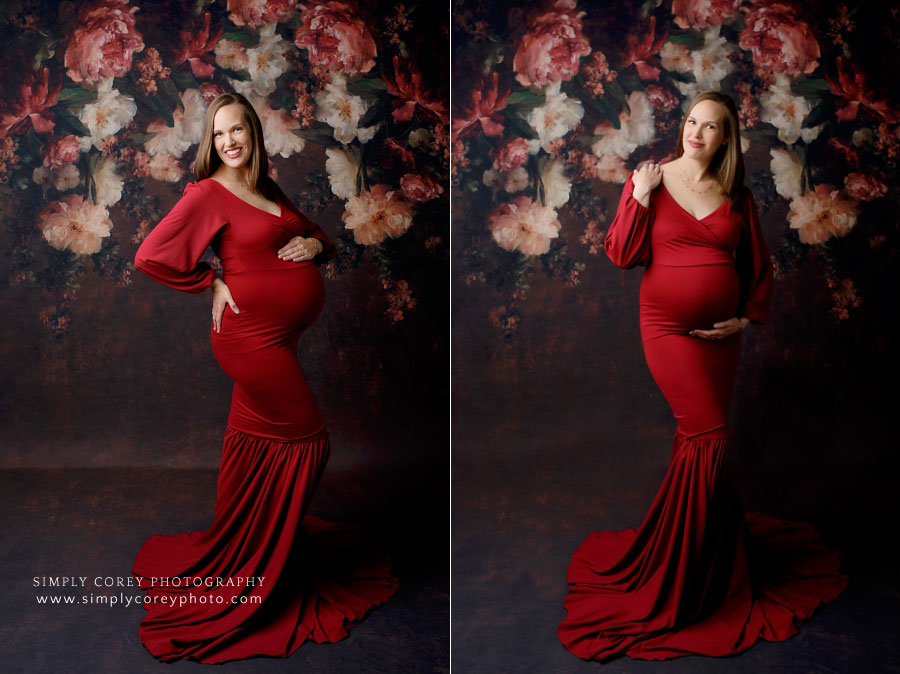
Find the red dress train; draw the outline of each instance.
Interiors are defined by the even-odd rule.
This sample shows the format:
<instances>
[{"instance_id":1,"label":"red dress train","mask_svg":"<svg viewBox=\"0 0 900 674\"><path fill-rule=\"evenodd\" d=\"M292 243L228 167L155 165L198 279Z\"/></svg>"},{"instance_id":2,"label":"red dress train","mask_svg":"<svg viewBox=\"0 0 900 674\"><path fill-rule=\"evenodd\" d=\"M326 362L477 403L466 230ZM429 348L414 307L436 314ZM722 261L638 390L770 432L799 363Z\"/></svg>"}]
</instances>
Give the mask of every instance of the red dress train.
<instances>
[{"instance_id":1,"label":"red dress train","mask_svg":"<svg viewBox=\"0 0 900 674\"><path fill-rule=\"evenodd\" d=\"M219 334L211 329L212 350L219 364L234 382L231 409L223 443L214 519L209 531L172 536L154 535L139 550L132 571L145 594L140 636L146 648L161 661L188 659L208 664L259 656L288 656L305 641L334 642L346 636L348 626L393 594L397 586L386 557L368 549L355 531L304 515L330 454L324 424L298 362L298 337L316 318L324 304L324 285L316 263L279 261L275 252L294 236L316 237L324 243L323 259L333 256L335 249L322 230L285 201L278 216L252 206L210 178L187 186L183 197L140 246L135 259L136 268L162 284L185 292L200 293L212 284L215 273L199 259L210 244L222 261L225 278L240 312L236 314L226 307Z\"/></svg>"},{"instance_id":2,"label":"red dress train","mask_svg":"<svg viewBox=\"0 0 900 674\"><path fill-rule=\"evenodd\" d=\"M698 220L682 208L662 185L652 192L649 209L632 198L633 182L629 177L605 243L607 254L618 267L646 266L640 292L641 333L647 364L678 422L668 472L639 530L590 534L573 556L568 572L567 616L557 631L567 650L584 659L607 660L624 654L636 659L659 660L694 654L721 656L739 653L761 638L775 642L792 636L819 604L837 597L848 582L839 571L839 551L824 548L811 526L744 512L725 468L728 410L740 353L740 334L712 342L689 336L688 332L739 315L760 323L767 318L771 284L771 265L749 189L734 205L726 201L710 215Z\"/></svg>"}]
</instances>

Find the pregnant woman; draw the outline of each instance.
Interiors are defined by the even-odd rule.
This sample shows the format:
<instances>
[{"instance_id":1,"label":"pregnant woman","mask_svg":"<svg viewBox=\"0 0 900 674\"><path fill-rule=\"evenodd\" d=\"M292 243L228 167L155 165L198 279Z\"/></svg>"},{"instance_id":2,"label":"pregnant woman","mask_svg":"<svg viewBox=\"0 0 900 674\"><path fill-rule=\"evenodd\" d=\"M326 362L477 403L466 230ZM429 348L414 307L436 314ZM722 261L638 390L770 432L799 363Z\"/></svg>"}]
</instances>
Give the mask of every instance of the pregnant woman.
<instances>
[{"instance_id":1,"label":"pregnant woman","mask_svg":"<svg viewBox=\"0 0 900 674\"><path fill-rule=\"evenodd\" d=\"M260 655L287 657L307 639L331 643L346 636L348 626L373 606L382 603L397 589L388 560L378 555L356 560L350 531L304 515L330 454L324 423L297 360L298 337L316 318L324 303L324 285L316 263L334 256L334 248L322 230L300 213L270 178L260 119L244 96L223 93L209 106L195 165L196 183L187 185L182 198L139 247L134 266L165 286L192 293L213 289L211 340L216 361L234 382L232 402L223 444L213 524L207 532L151 537L139 551L132 571L146 593L140 636L146 648L161 661L185 659L211 664ZM221 260L225 278L220 280L200 258L210 245Z\"/></svg>"},{"instance_id":2,"label":"pregnant woman","mask_svg":"<svg viewBox=\"0 0 900 674\"><path fill-rule=\"evenodd\" d=\"M583 659L608 660L624 654L637 659L660 660L691 654L725 656L746 650L759 638L774 641L789 638L820 603L837 598L847 581L839 572L838 552L824 548L809 525L778 520L758 514L744 514L736 493L725 475L729 402L738 367L741 333L752 323L762 323L767 317L773 274L752 195L745 185L736 106L730 97L713 91L697 96L681 124L675 160L663 165L646 164L628 179L604 244L609 257L618 267L646 266L640 290L640 326L647 365L678 421L668 472L639 530L591 534L573 556L568 573L567 617L559 627L559 637L567 649Z\"/></svg>"}]
</instances>

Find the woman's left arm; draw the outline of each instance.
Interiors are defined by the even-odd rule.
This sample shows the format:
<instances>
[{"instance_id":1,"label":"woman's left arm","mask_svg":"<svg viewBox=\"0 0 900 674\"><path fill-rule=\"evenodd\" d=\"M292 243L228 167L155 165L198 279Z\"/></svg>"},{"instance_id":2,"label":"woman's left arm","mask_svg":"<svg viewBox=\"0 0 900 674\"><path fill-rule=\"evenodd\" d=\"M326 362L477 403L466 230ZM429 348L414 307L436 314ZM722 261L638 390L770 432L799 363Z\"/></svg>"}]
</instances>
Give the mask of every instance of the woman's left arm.
<instances>
[{"instance_id":1,"label":"woman's left arm","mask_svg":"<svg viewBox=\"0 0 900 674\"><path fill-rule=\"evenodd\" d=\"M336 256L336 248L321 228L297 211L294 212L300 217L304 224L304 231L303 235L293 237L277 253L280 259L299 262L313 259L318 263L324 263Z\"/></svg>"}]
</instances>

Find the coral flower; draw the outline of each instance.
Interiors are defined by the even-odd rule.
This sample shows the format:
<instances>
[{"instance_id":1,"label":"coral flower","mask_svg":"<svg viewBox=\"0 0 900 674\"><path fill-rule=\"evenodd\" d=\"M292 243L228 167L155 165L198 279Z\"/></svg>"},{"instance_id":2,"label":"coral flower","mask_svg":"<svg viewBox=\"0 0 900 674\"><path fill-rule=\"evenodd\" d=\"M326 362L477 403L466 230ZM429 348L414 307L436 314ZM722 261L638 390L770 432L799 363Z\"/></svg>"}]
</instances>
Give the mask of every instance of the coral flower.
<instances>
[{"instance_id":1,"label":"coral flower","mask_svg":"<svg viewBox=\"0 0 900 674\"><path fill-rule=\"evenodd\" d=\"M900 120L900 115L888 108L888 104L884 101L874 101L872 92L866 87L863 73L859 69L852 61L844 61L843 57L838 56L836 60L836 74L832 76L826 73L825 78L831 86L832 92L841 99L835 114L840 121L848 121L856 119L860 106L867 108L887 122L892 123Z\"/></svg>"},{"instance_id":2,"label":"coral flower","mask_svg":"<svg viewBox=\"0 0 900 674\"><path fill-rule=\"evenodd\" d=\"M210 34L210 13L205 11L202 26L196 27L192 30L184 30L181 34L181 47L176 51L175 58L176 65L188 62L194 75L198 77L211 77L215 70L213 63L213 57L210 53L215 48L219 38L223 32L222 27L214 35Z\"/></svg>"},{"instance_id":3,"label":"coral flower","mask_svg":"<svg viewBox=\"0 0 900 674\"><path fill-rule=\"evenodd\" d=\"M227 6L229 17L235 25L256 27L266 24L279 22L289 19L294 13L297 0L228 0Z\"/></svg>"},{"instance_id":4,"label":"coral flower","mask_svg":"<svg viewBox=\"0 0 900 674\"><path fill-rule=\"evenodd\" d=\"M501 94L498 73L494 72L488 80L480 82L473 90L468 104L462 106L452 123L451 141L454 142L461 138L478 136L479 126L487 136L496 137L502 135L504 128L501 111L505 109L507 100L510 94L510 90L507 86Z\"/></svg>"},{"instance_id":5,"label":"coral flower","mask_svg":"<svg viewBox=\"0 0 900 674\"><path fill-rule=\"evenodd\" d=\"M489 228L496 243L506 250L517 250L526 255L542 255L549 251L551 240L557 238L561 226L557 218L556 211L552 208L538 204L526 196L520 196L507 203L500 204L489 216Z\"/></svg>"},{"instance_id":6,"label":"coral flower","mask_svg":"<svg viewBox=\"0 0 900 674\"><path fill-rule=\"evenodd\" d=\"M887 186L873 176L859 173L849 173L845 179L845 188L849 196L854 199L861 201L869 201L884 196L887 192Z\"/></svg>"},{"instance_id":7,"label":"coral flower","mask_svg":"<svg viewBox=\"0 0 900 674\"><path fill-rule=\"evenodd\" d=\"M401 189L405 197L411 201L424 202L437 198L444 190L437 178L433 174L419 173L407 173L400 180Z\"/></svg>"},{"instance_id":8,"label":"coral flower","mask_svg":"<svg viewBox=\"0 0 900 674\"><path fill-rule=\"evenodd\" d=\"M799 238L803 243L812 244L822 243L833 237L844 236L855 226L857 217L857 204L843 198L840 191L828 185L820 184L815 189L792 199L789 215L790 228L798 230Z\"/></svg>"},{"instance_id":9,"label":"coral flower","mask_svg":"<svg viewBox=\"0 0 900 674\"><path fill-rule=\"evenodd\" d=\"M401 236L407 231L412 223L413 213L413 205L402 198L401 193L389 189L387 185L380 184L374 186L368 191L352 197L347 201L342 218L347 229L353 231L356 242L365 245L375 245L389 237L394 238Z\"/></svg>"},{"instance_id":10,"label":"coral flower","mask_svg":"<svg viewBox=\"0 0 900 674\"><path fill-rule=\"evenodd\" d=\"M392 116L396 122L408 121L412 118L417 108L445 123L449 121L449 115L443 97L426 90L424 86L423 76L412 61L401 64L399 57L394 55L393 64L393 73L385 72L383 78L389 94L397 97L393 104Z\"/></svg>"},{"instance_id":11,"label":"coral flower","mask_svg":"<svg viewBox=\"0 0 900 674\"><path fill-rule=\"evenodd\" d=\"M586 12L574 12L575 0L558 0L551 5L549 10L532 12L527 21L527 28L518 45L513 60L513 70L517 73L516 80L524 86L544 86L551 83L570 80L577 74L581 57L590 54L591 48L588 39L583 35L581 18Z\"/></svg>"},{"instance_id":12,"label":"coral flower","mask_svg":"<svg viewBox=\"0 0 900 674\"><path fill-rule=\"evenodd\" d=\"M328 0L324 2L315 2L302 6L301 19L302 25L295 34L295 43L298 47L308 49L310 64L350 75L368 72L374 66L377 49L369 28L348 3L340 2L336 0Z\"/></svg>"},{"instance_id":13,"label":"coral flower","mask_svg":"<svg viewBox=\"0 0 900 674\"><path fill-rule=\"evenodd\" d=\"M103 0L82 10L65 52L64 62L69 76L73 81L92 83L107 77L122 77L131 69L133 53L144 49L143 37L135 30L135 14L139 8L128 6L128 0Z\"/></svg>"},{"instance_id":14,"label":"coral flower","mask_svg":"<svg viewBox=\"0 0 900 674\"><path fill-rule=\"evenodd\" d=\"M44 67L38 72L32 72L26 75L20 88L18 101L7 101L0 122L0 138L9 135L22 135L28 132L29 126L39 133L47 133L54 129L55 124L49 115L48 109L55 105L62 86L58 84L51 90L48 80L49 76L48 68Z\"/></svg>"},{"instance_id":15,"label":"coral flower","mask_svg":"<svg viewBox=\"0 0 900 674\"><path fill-rule=\"evenodd\" d=\"M61 201L51 203L39 214L40 226L44 237L52 247L60 250L67 249L79 254L91 254L99 252L104 238L109 236L112 226L108 216L108 210L103 206L84 201L80 195L69 194Z\"/></svg>"},{"instance_id":16,"label":"coral flower","mask_svg":"<svg viewBox=\"0 0 900 674\"><path fill-rule=\"evenodd\" d=\"M761 70L792 75L810 74L818 65L820 49L813 32L807 23L800 19L794 7L778 2L755 0L745 10L746 27L740 34L740 48L751 51L754 63Z\"/></svg>"},{"instance_id":17,"label":"coral flower","mask_svg":"<svg viewBox=\"0 0 900 674\"><path fill-rule=\"evenodd\" d=\"M702 30L707 28L730 24L737 18L740 12L741 0L673 0L672 11L676 25L685 29Z\"/></svg>"}]
</instances>

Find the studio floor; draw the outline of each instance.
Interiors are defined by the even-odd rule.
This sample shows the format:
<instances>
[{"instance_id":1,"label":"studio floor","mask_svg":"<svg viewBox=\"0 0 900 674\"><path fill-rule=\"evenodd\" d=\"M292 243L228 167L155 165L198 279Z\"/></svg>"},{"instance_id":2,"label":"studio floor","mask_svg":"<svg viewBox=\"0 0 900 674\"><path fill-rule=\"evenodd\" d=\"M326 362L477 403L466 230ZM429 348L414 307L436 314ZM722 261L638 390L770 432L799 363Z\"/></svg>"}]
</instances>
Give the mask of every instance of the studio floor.
<instances>
[{"instance_id":1,"label":"studio floor","mask_svg":"<svg viewBox=\"0 0 900 674\"><path fill-rule=\"evenodd\" d=\"M743 654L727 658L687 657L658 663L621 658L606 664L582 661L568 653L556 638L557 625L565 617L566 571L570 556L590 532L638 527L664 475L671 437L648 431L630 443L620 440L562 441L551 447L540 433L507 433L454 438L453 526L452 659L454 671L469 674L600 674L664 673L669 674L869 674L900 671L897 622L900 587L895 498L893 488L897 478L876 471L834 471L826 464L800 474L745 471L744 499L749 508L782 518L812 522L826 543L843 549L843 568L851 582L837 601L823 606L794 638L778 643L759 642ZM485 451L500 440L516 448L515 454Z\"/></svg>"},{"instance_id":2,"label":"studio floor","mask_svg":"<svg viewBox=\"0 0 900 674\"><path fill-rule=\"evenodd\" d=\"M84 605L58 606L38 605L34 596L48 589L34 588L34 576L128 577L137 549L151 534L206 530L211 520L215 501L215 470L119 469L23 470L0 470L0 510L3 514L0 560L5 570L0 619L0 669L6 674L140 674L165 671L200 671L197 663L180 661L170 665L159 664L141 645L137 628L145 610L139 605L124 606ZM327 470L309 513L328 520L359 524L391 554L401 587L386 604L372 610L340 643L320 645L308 642L287 659L260 658L223 664L222 671L244 674L294 672L398 674L449 671L449 575L447 535L448 497L445 489L426 489L429 479L392 469L340 469ZM57 594L83 594L82 590L53 591ZM97 593L119 594L114 590L91 590ZM140 594L132 587L127 594Z\"/></svg>"}]
</instances>

